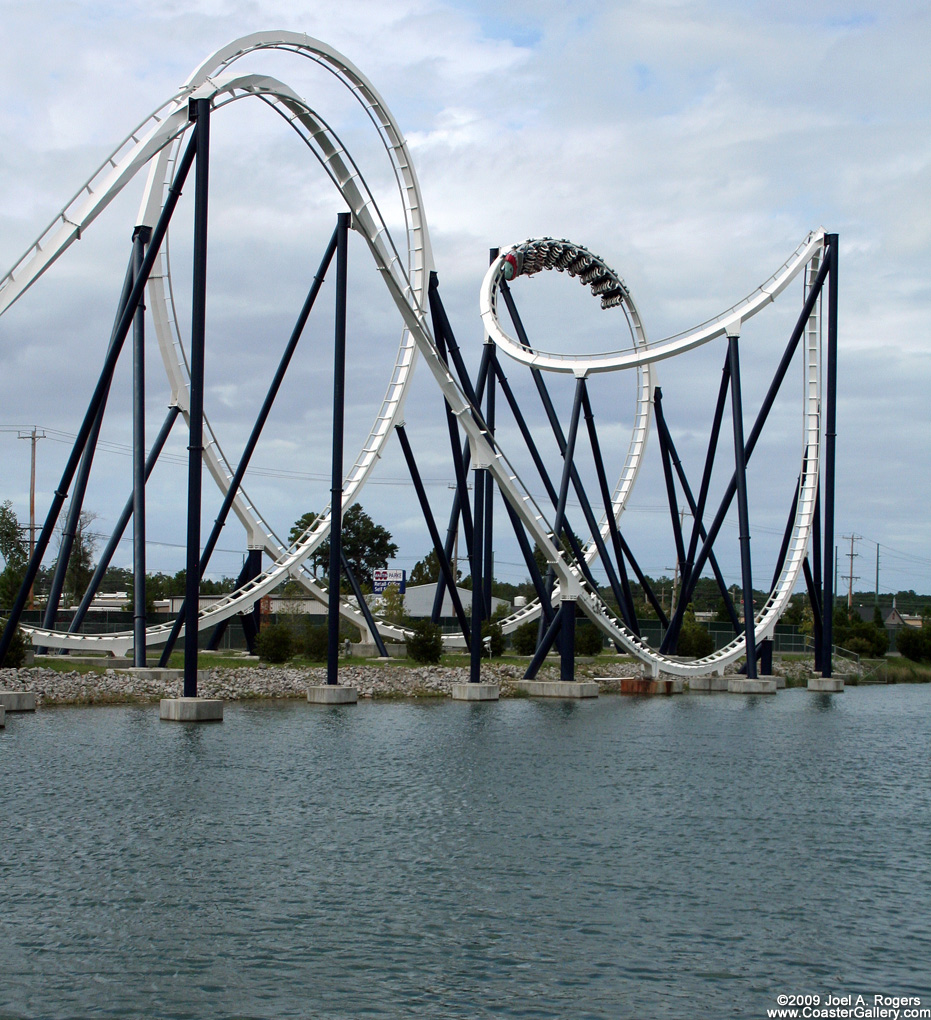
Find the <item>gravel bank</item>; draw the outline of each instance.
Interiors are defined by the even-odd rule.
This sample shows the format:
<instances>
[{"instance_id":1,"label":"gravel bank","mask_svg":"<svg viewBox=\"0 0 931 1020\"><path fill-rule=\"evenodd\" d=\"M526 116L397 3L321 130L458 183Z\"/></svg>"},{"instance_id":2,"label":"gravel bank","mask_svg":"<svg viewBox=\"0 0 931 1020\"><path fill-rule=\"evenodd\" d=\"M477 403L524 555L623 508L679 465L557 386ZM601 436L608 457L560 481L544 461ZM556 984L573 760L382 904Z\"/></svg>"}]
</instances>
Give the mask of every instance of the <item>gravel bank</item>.
<instances>
[{"instance_id":1,"label":"gravel bank","mask_svg":"<svg viewBox=\"0 0 931 1020\"><path fill-rule=\"evenodd\" d=\"M61 672L43 667L0 670L0 689L24 689L35 693L39 705L147 703L182 695L182 682L143 678L114 670L98 673ZM262 698L303 698L308 685L326 683L326 668L277 667L260 665L237 668L210 668L199 671L198 692L201 696L235 700ZM437 666L406 667L392 666L342 666L339 673L340 683L355 687L362 698L435 697L450 696L453 683L469 680L469 669ZM579 679L608 674L618 682L602 684L602 690L618 689L621 676L639 676L639 669L635 664L605 660L597 665L586 663L576 667ZM514 682L520 679L525 668L514 664L484 664L482 670L482 680L500 682L502 698L517 695ZM558 679L558 666L545 666L540 672L540 679Z\"/></svg>"},{"instance_id":2,"label":"gravel bank","mask_svg":"<svg viewBox=\"0 0 931 1020\"><path fill-rule=\"evenodd\" d=\"M61 672L40 666L20 669L0 669L0 689L17 689L35 692L40 705L147 703L182 695L182 682L147 679L114 670L98 673ZM209 668L199 671L199 695L231 701L261 698L305 698L308 685L326 683L326 668L301 668L258 665L239 668ZM356 687L361 698L449 697L453 683L468 681L469 669L438 666L405 667L397 666L352 666L340 667L340 683ZM597 662L585 661L577 663L576 674L578 679L600 678L600 690L604 693L618 692L621 678L641 676L638 664L604 657ZM520 696L514 683L522 677L525 666L512 663L486 664L482 668L482 681L497 681L501 686L501 697ZM775 663L775 670L792 679L807 678L812 668L811 663L799 662ZM558 665L545 665L537 678L554 680L559 678Z\"/></svg>"}]
</instances>

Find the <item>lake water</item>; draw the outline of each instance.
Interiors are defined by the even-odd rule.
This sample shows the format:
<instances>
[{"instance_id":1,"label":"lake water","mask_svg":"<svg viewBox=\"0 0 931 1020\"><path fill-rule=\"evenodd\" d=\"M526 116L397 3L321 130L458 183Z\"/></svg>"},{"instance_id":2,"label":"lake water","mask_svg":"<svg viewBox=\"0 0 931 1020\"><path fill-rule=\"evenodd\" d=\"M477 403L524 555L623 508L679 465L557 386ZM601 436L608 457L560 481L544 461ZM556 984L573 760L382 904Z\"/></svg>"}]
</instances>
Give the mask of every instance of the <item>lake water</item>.
<instances>
[{"instance_id":1,"label":"lake water","mask_svg":"<svg viewBox=\"0 0 931 1020\"><path fill-rule=\"evenodd\" d=\"M619 1018L687 1020L764 1017L781 993L912 995L931 1007L931 686L860 687L832 697L790 689L770 698L712 694L650 699L607 697L587 702L516 700L490 704L398 702L327 708L296 702L227 704L221 726L160 723L157 708L44 709L33 715L9 715L0 736L0 1017L292 1018Z\"/></svg>"}]
</instances>

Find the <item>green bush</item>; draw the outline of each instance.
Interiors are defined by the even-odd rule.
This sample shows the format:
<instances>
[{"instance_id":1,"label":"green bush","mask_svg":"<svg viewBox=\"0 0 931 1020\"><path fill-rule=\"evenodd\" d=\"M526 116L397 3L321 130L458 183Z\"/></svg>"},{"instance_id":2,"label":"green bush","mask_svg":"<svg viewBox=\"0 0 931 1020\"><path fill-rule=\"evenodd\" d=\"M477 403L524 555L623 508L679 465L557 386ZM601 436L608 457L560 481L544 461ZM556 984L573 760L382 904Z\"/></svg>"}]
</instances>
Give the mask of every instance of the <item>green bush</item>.
<instances>
[{"instance_id":1,"label":"green bush","mask_svg":"<svg viewBox=\"0 0 931 1020\"><path fill-rule=\"evenodd\" d=\"M512 632L512 647L515 654L525 656L532 656L536 648L539 628L538 621L531 621L520 625Z\"/></svg>"},{"instance_id":2,"label":"green bush","mask_svg":"<svg viewBox=\"0 0 931 1020\"><path fill-rule=\"evenodd\" d=\"M601 633L592 623L576 623L575 634L575 653L584 656L596 656L603 650L603 641Z\"/></svg>"},{"instance_id":3,"label":"green bush","mask_svg":"<svg viewBox=\"0 0 931 1020\"><path fill-rule=\"evenodd\" d=\"M916 662L931 661L931 628L923 627L919 629L905 626L896 633L896 649L905 657Z\"/></svg>"},{"instance_id":4,"label":"green bush","mask_svg":"<svg viewBox=\"0 0 931 1020\"><path fill-rule=\"evenodd\" d=\"M500 622L485 620L482 625L482 631L483 643L488 638L487 645L489 651L490 657L499 657L503 654L504 648L504 638L502 628Z\"/></svg>"},{"instance_id":5,"label":"green bush","mask_svg":"<svg viewBox=\"0 0 931 1020\"><path fill-rule=\"evenodd\" d=\"M284 663L290 658L294 650L294 643L292 631L287 625L278 623L264 627L257 636L256 643L256 650L261 660L276 664Z\"/></svg>"},{"instance_id":6,"label":"green bush","mask_svg":"<svg viewBox=\"0 0 931 1020\"><path fill-rule=\"evenodd\" d=\"M308 620L305 625L303 645L303 653L310 661L325 661L328 656L328 626L315 624Z\"/></svg>"},{"instance_id":7,"label":"green bush","mask_svg":"<svg viewBox=\"0 0 931 1020\"><path fill-rule=\"evenodd\" d=\"M889 643L888 635L882 623L864 621L854 614L848 614L846 607L837 607L834 615L833 640L836 645L864 656L876 658L882 658L888 649Z\"/></svg>"},{"instance_id":8,"label":"green bush","mask_svg":"<svg viewBox=\"0 0 931 1020\"><path fill-rule=\"evenodd\" d=\"M17 627L13 634L2 665L3 668L19 668L25 665L26 653L28 647L21 630Z\"/></svg>"},{"instance_id":9,"label":"green bush","mask_svg":"<svg viewBox=\"0 0 931 1020\"><path fill-rule=\"evenodd\" d=\"M683 616L683 620L677 644L676 654L684 657L701 658L712 653L714 649L714 640L709 631L696 620L693 610L689 607Z\"/></svg>"},{"instance_id":10,"label":"green bush","mask_svg":"<svg viewBox=\"0 0 931 1020\"><path fill-rule=\"evenodd\" d=\"M856 654L862 657L878 657L873 655L873 646L871 642L864 637L854 637L847 639L845 646L847 650Z\"/></svg>"},{"instance_id":11,"label":"green bush","mask_svg":"<svg viewBox=\"0 0 931 1020\"><path fill-rule=\"evenodd\" d=\"M422 619L413 624L412 629L413 633L407 640L407 651L408 657L419 663L439 663L442 653L441 627L427 619Z\"/></svg>"}]
</instances>

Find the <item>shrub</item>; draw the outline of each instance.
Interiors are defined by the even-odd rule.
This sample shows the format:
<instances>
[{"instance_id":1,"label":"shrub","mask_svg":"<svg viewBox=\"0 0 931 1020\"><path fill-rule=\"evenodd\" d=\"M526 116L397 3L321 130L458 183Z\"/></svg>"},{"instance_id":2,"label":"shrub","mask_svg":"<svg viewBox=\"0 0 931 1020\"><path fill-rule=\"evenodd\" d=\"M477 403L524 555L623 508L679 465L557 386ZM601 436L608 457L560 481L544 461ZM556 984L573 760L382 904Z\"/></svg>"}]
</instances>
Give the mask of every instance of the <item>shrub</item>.
<instances>
[{"instance_id":1,"label":"shrub","mask_svg":"<svg viewBox=\"0 0 931 1020\"><path fill-rule=\"evenodd\" d=\"M918 662L931 660L931 629L924 627L920 629L909 627L903 627L896 633L896 648L903 656L914 661Z\"/></svg>"},{"instance_id":2,"label":"shrub","mask_svg":"<svg viewBox=\"0 0 931 1020\"><path fill-rule=\"evenodd\" d=\"M888 635L883 625L861 620L858 616L849 614L846 607L839 607L834 613L833 641L836 645L863 656L879 658L885 655L889 644Z\"/></svg>"},{"instance_id":3,"label":"shrub","mask_svg":"<svg viewBox=\"0 0 931 1020\"><path fill-rule=\"evenodd\" d=\"M529 621L517 627L512 634L512 648L517 655L532 656L536 648L539 626L538 621Z\"/></svg>"},{"instance_id":4,"label":"shrub","mask_svg":"<svg viewBox=\"0 0 931 1020\"><path fill-rule=\"evenodd\" d=\"M504 648L504 638L502 628L500 622L485 620L482 625L482 632L483 642L487 639L487 646L489 650L490 657L499 657L503 654Z\"/></svg>"},{"instance_id":5,"label":"shrub","mask_svg":"<svg viewBox=\"0 0 931 1020\"><path fill-rule=\"evenodd\" d=\"M677 645L677 655L693 658L701 658L712 653L714 649L714 640L708 630L697 621L691 607L685 611Z\"/></svg>"},{"instance_id":6,"label":"shrub","mask_svg":"<svg viewBox=\"0 0 931 1020\"><path fill-rule=\"evenodd\" d=\"M427 619L422 619L413 624L411 636L407 640L407 651L409 658L419 663L439 663L442 653L441 627Z\"/></svg>"},{"instance_id":7,"label":"shrub","mask_svg":"<svg viewBox=\"0 0 931 1020\"><path fill-rule=\"evenodd\" d=\"M846 645L847 650L863 657L871 657L872 653L872 645L870 641L863 637L853 637L847 640Z\"/></svg>"},{"instance_id":8,"label":"shrub","mask_svg":"<svg viewBox=\"0 0 931 1020\"><path fill-rule=\"evenodd\" d=\"M21 630L17 627L13 634L2 665L5 668L19 668L25 665L26 652L28 647Z\"/></svg>"},{"instance_id":9,"label":"shrub","mask_svg":"<svg viewBox=\"0 0 931 1020\"><path fill-rule=\"evenodd\" d=\"M257 636L256 643L256 650L261 660L276 664L285 663L293 653L293 636L291 630L287 625L278 623L264 627Z\"/></svg>"},{"instance_id":10,"label":"shrub","mask_svg":"<svg viewBox=\"0 0 931 1020\"><path fill-rule=\"evenodd\" d=\"M596 656L603 650L603 641L601 633L595 626L590 623L577 624L575 630L575 653L584 656Z\"/></svg>"},{"instance_id":11,"label":"shrub","mask_svg":"<svg viewBox=\"0 0 931 1020\"><path fill-rule=\"evenodd\" d=\"M307 620L305 626L303 649L304 654L310 661L325 661L328 656L328 627L324 625L314 624Z\"/></svg>"}]
</instances>

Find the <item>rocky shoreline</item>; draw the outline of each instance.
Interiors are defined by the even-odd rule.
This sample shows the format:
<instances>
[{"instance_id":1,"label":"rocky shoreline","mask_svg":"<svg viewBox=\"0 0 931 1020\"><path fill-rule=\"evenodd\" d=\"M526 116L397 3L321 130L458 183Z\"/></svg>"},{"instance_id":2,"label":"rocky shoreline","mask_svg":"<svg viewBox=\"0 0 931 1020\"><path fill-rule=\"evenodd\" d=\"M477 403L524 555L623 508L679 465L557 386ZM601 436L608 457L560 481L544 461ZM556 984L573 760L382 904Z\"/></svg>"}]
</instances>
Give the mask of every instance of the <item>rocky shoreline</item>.
<instances>
[{"instance_id":1,"label":"rocky shoreline","mask_svg":"<svg viewBox=\"0 0 931 1020\"><path fill-rule=\"evenodd\" d=\"M17 669L0 669L0 689L15 689L35 692L38 705L146 704L182 695L182 681L140 676L112 669L102 673L61 672L40 666ZM303 698L309 685L326 683L325 667L305 668L260 665L237 668L206 668L199 671L198 692L201 696L233 701L250 699ZM356 688L360 698L378 699L450 697L452 684L469 680L469 668L436 666L366 666L348 665L340 667L340 683ZM630 661L606 659L577 663L576 679L598 679L601 693L618 693L621 678L641 676L639 664ZM525 666L513 663L483 663L482 681L499 683L502 698L522 696L515 683L522 678ZM806 677L812 672L810 662L777 663L775 669L789 680ZM543 680L559 680L559 666L547 664L537 676Z\"/></svg>"}]
</instances>

